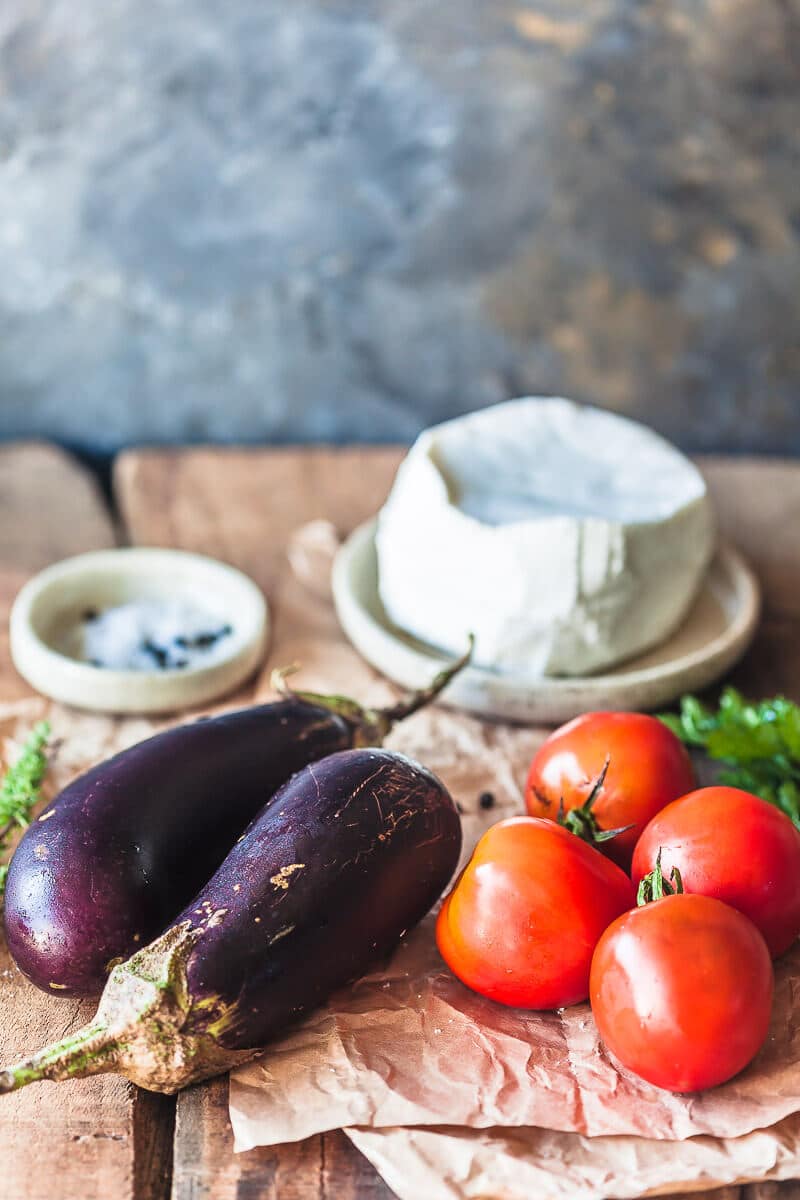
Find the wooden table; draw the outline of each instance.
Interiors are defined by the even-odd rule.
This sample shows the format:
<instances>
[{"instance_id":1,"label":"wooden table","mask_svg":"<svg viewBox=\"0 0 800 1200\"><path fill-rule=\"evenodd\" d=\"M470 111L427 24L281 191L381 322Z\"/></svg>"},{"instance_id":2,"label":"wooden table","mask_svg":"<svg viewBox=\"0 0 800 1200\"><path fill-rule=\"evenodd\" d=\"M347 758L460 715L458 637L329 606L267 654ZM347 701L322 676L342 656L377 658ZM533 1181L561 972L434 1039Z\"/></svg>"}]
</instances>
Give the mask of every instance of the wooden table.
<instances>
[{"instance_id":1,"label":"wooden table","mask_svg":"<svg viewBox=\"0 0 800 1200\"><path fill-rule=\"evenodd\" d=\"M247 570L271 597L275 622L282 618L275 594L289 533L307 520L324 515L344 533L379 508L402 452L396 449L232 450L208 449L126 452L115 463L112 507L108 507L91 477L74 461L52 446L25 444L0 449L0 702L31 695L10 664L6 632L7 611L18 588L32 572L65 555L125 542L182 547L215 555ZM297 1144L234 1156L227 1115L227 1082L224 1078L186 1090L175 1099L143 1092L112 1076L32 1088L3 1100L0 1115L0 1195L29 1200L309 1200L386 1200L393 1195L341 1133L325 1134ZM765 615L755 645L734 675L734 682L756 696L781 691L800 700L800 462L710 458L701 461L716 501L723 531L738 543L758 570L765 592ZM0 953L0 1058L4 1061L67 1032L88 1015L88 1006L74 1001L57 1002L37 992L20 977L2 949ZM721 1189L714 1200L800 1199L800 1182Z\"/></svg>"}]
</instances>

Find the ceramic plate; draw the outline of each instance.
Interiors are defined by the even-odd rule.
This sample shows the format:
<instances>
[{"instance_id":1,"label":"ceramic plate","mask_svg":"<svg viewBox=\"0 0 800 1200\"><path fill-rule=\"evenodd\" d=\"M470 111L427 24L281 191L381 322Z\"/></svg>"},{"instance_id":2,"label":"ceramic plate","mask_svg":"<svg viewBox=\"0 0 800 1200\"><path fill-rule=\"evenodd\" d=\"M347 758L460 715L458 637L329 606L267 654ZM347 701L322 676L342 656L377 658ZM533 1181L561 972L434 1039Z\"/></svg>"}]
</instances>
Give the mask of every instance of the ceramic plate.
<instances>
[{"instance_id":1,"label":"ceramic plate","mask_svg":"<svg viewBox=\"0 0 800 1200\"><path fill-rule=\"evenodd\" d=\"M528 723L558 723L589 710L610 709L652 710L670 703L683 693L700 690L722 676L743 654L754 634L759 612L758 581L739 553L730 546L719 547L691 612L680 629L661 645L603 674L581 677L531 677L497 673L478 667L467 668L446 688L446 701L452 705L483 716ZM411 689L425 685L448 660L441 652L396 628L389 620L378 595L378 574L374 519L358 528L338 551L333 570L333 590L338 617L349 639L369 663L398 684Z\"/></svg>"}]
</instances>

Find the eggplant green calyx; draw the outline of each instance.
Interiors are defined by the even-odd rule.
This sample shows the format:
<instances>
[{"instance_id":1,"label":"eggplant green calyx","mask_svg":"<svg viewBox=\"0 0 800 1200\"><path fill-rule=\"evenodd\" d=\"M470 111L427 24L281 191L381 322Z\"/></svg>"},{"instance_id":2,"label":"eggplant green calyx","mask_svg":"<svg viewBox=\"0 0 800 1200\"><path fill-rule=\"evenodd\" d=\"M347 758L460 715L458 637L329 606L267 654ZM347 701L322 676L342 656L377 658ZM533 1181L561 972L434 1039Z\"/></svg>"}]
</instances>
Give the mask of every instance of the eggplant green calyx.
<instances>
[{"instance_id":1,"label":"eggplant green calyx","mask_svg":"<svg viewBox=\"0 0 800 1200\"><path fill-rule=\"evenodd\" d=\"M612 839L633 827L631 824L609 830L601 829L592 810L595 802L602 790L610 764L610 758L606 758L603 768L594 783L587 799L582 806L565 811L563 797L561 799L557 816L557 823L589 844L596 847Z\"/></svg>"},{"instance_id":2,"label":"eggplant green calyx","mask_svg":"<svg viewBox=\"0 0 800 1200\"><path fill-rule=\"evenodd\" d=\"M186 979L187 961L204 930L185 923L174 927L111 972L92 1022L63 1039L0 1071L0 1095L41 1080L56 1081L108 1072L119 1073L146 1089L170 1094L189 1084L220 1073L253 1057L258 1049L239 1051L225 1050L214 1035L224 1022L208 1002L199 1008L190 1001Z\"/></svg>"},{"instance_id":3,"label":"eggplant green calyx","mask_svg":"<svg viewBox=\"0 0 800 1200\"><path fill-rule=\"evenodd\" d=\"M668 878L664 876L661 864L661 849L658 850L655 868L641 879L637 892L637 906L642 906L670 895L684 894L684 889L680 872L676 866L673 867Z\"/></svg>"},{"instance_id":4,"label":"eggplant green calyx","mask_svg":"<svg viewBox=\"0 0 800 1200\"><path fill-rule=\"evenodd\" d=\"M286 680L298 667L292 666L273 671L271 678L272 687L284 697L298 699L309 704L326 709L336 714L353 726L355 733L353 745L357 748L381 745L384 739L395 725L433 701L453 679L471 660L474 648L475 637L470 633L468 647L465 653L438 673L427 687L411 692L395 705L377 709L363 706L349 697L293 690Z\"/></svg>"}]
</instances>

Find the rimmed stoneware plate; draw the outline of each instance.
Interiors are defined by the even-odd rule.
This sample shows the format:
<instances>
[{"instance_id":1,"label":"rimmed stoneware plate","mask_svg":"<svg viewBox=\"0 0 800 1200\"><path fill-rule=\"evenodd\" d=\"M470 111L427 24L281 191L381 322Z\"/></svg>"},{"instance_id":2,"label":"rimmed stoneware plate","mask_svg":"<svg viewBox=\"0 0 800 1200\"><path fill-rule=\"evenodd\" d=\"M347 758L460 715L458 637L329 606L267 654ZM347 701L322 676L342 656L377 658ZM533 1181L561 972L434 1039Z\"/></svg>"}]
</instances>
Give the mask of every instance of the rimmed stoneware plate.
<instances>
[{"instance_id":1,"label":"rimmed stoneware plate","mask_svg":"<svg viewBox=\"0 0 800 1200\"><path fill-rule=\"evenodd\" d=\"M467 666L446 689L443 702L476 714L523 723L559 723L587 711L602 709L652 710L670 703L682 693L699 690L722 676L741 657L754 635L760 608L758 581L742 557L732 546L719 547L691 611L681 628L660 646L605 673L591 676L531 678ZM379 597L375 520L358 527L339 550L333 567L333 593L339 620L350 641L370 664L404 688L424 687L448 660L444 654L391 625Z\"/></svg>"},{"instance_id":2,"label":"rimmed stoneware plate","mask_svg":"<svg viewBox=\"0 0 800 1200\"><path fill-rule=\"evenodd\" d=\"M78 555L48 567L23 586L14 603L10 618L10 649L16 669L34 688L55 700L84 709L113 713L165 713L205 704L231 691L251 675L264 656L268 633L268 611L262 592L250 578L226 564L201 555L160 548L123 548ZM224 656L206 664L179 670L120 670L94 666L69 654L75 629L86 609L102 610L134 600L161 598L205 598L209 608L233 627Z\"/></svg>"}]
</instances>

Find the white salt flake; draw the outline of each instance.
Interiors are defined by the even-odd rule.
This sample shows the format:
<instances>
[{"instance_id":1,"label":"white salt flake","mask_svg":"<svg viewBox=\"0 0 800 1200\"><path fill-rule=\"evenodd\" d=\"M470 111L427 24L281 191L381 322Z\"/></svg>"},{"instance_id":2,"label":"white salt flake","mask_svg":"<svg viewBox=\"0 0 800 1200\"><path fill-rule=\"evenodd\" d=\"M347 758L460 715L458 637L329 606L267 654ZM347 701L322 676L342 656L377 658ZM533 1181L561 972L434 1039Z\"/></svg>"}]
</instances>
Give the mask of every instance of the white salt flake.
<instances>
[{"instance_id":1,"label":"white salt flake","mask_svg":"<svg viewBox=\"0 0 800 1200\"><path fill-rule=\"evenodd\" d=\"M170 600L142 599L110 608L96 614L88 612L83 619L78 657L94 665L110 669L139 671L184 670L212 664L227 656L233 627L219 614L186 599L175 598Z\"/></svg>"}]
</instances>

